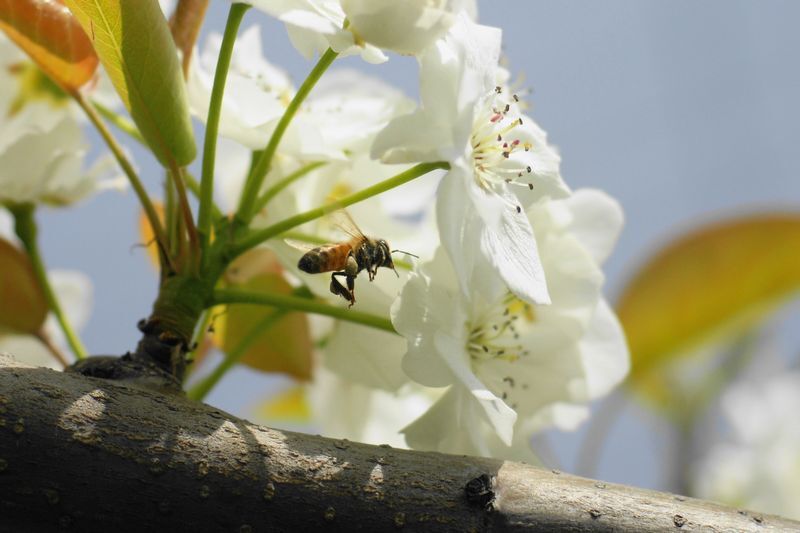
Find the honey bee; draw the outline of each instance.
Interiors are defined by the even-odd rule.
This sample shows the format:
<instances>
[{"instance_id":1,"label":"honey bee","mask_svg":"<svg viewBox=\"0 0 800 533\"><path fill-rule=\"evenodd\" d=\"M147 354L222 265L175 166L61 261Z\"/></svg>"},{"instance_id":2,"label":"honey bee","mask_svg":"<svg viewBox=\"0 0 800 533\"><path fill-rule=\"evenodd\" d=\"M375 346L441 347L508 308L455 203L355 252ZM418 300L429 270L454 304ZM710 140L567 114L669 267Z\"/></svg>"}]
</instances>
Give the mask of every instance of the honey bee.
<instances>
[{"instance_id":1,"label":"honey bee","mask_svg":"<svg viewBox=\"0 0 800 533\"><path fill-rule=\"evenodd\" d=\"M330 292L349 301L349 308L355 303L355 279L362 270L366 270L370 281L374 280L379 267L390 268L399 277L392 259L389 245L385 239L378 239L365 236L346 211L337 211L332 215L335 225L351 237L345 241L326 244L312 248L305 244L286 239L287 244L307 252L298 261L298 268L307 273L313 274L331 272ZM345 286L339 280L340 276L345 279Z\"/></svg>"}]
</instances>

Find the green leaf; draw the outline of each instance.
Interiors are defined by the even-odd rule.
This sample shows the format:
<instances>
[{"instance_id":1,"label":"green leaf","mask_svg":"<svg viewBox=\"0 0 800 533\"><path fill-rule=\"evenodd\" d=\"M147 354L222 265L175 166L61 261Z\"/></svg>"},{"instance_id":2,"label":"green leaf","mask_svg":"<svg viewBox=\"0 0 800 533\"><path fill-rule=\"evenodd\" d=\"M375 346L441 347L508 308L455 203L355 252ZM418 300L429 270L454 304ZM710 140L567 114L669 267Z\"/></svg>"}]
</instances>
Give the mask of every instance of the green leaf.
<instances>
[{"instance_id":1,"label":"green leaf","mask_svg":"<svg viewBox=\"0 0 800 533\"><path fill-rule=\"evenodd\" d=\"M30 56L47 75L67 91L75 91L92 77L98 64L98 59L90 41L78 22L63 3L50 0L0 0L0 26L16 44Z\"/></svg>"},{"instance_id":2,"label":"green leaf","mask_svg":"<svg viewBox=\"0 0 800 533\"><path fill-rule=\"evenodd\" d=\"M619 300L617 311L627 335L632 357L632 366L629 381L633 387L658 406L668 409L678 391L673 390L681 380L671 374L680 370L689 357L707 352L701 348L738 337L763 320L779 305L797 293L800 283L800 214L761 214L712 224L685 234L659 251L630 281Z\"/></svg>"},{"instance_id":3,"label":"green leaf","mask_svg":"<svg viewBox=\"0 0 800 533\"><path fill-rule=\"evenodd\" d=\"M26 255L6 240L0 238L0 303L0 333L29 334L35 334L39 332L47 316L48 308L44 293L37 281L30 261Z\"/></svg>"},{"instance_id":4,"label":"green leaf","mask_svg":"<svg viewBox=\"0 0 800 533\"><path fill-rule=\"evenodd\" d=\"M95 49L121 98L151 149L164 166L171 167L171 161L182 167L194 160L196 149L186 98L184 82L174 42L157 0L64 0L75 15L94 44Z\"/></svg>"},{"instance_id":5,"label":"green leaf","mask_svg":"<svg viewBox=\"0 0 800 533\"><path fill-rule=\"evenodd\" d=\"M311 379L313 345L311 341L307 317L302 313L289 313L278 321L271 327L264 329L251 339L240 362L255 369L266 372L285 373L299 380L305 381ZM275 312L275 308L258 305L232 305L215 322L215 341L226 354L238 349L243 341L247 342L252 333L267 317ZM292 288L279 273L269 272L257 275L238 287L247 291L286 294L292 293Z\"/></svg>"}]
</instances>

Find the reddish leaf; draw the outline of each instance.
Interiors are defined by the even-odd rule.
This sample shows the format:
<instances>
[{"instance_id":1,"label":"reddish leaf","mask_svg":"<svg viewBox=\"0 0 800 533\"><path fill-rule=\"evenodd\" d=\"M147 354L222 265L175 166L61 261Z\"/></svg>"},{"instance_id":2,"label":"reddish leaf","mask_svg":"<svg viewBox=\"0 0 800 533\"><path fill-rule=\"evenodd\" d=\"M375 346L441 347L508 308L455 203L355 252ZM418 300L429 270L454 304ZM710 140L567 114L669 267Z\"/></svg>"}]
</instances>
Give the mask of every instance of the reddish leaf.
<instances>
[{"instance_id":1,"label":"reddish leaf","mask_svg":"<svg viewBox=\"0 0 800 533\"><path fill-rule=\"evenodd\" d=\"M714 341L726 339L751 327L800 289L800 214L763 214L713 224L688 233L662 249L631 280L620 299L617 310L627 335L632 357L631 384L657 405L668 409L676 393L671 370L690 355L701 353L698 349Z\"/></svg>"},{"instance_id":2,"label":"reddish leaf","mask_svg":"<svg viewBox=\"0 0 800 533\"><path fill-rule=\"evenodd\" d=\"M68 92L74 92L92 77L99 62L91 42L78 22L66 6L59 0L0 0L0 28L39 65L42 70Z\"/></svg>"},{"instance_id":3,"label":"reddish leaf","mask_svg":"<svg viewBox=\"0 0 800 533\"><path fill-rule=\"evenodd\" d=\"M231 305L215 322L215 342L227 353L231 353L256 331L256 337L249 342L240 363L265 372L275 372L287 374L299 380L307 380L311 379L312 359L312 344L306 315L302 313L289 313L271 326L265 327L261 326L267 317L275 312L274 308L257 305ZM236 288L256 292L267 292L288 294L293 290L280 273L262 273Z\"/></svg>"},{"instance_id":4,"label":"reddish leaf","mask_svg":"<svg viewBox=\"0 0 800 533\"><path fill-rule=\"evenodd\" d=\"M6 240L0 238L0 333L35 334L41 329L48 311L47 303L43 292L35 276L31 263L26 255Z\"/></svg>"}]
</instances>

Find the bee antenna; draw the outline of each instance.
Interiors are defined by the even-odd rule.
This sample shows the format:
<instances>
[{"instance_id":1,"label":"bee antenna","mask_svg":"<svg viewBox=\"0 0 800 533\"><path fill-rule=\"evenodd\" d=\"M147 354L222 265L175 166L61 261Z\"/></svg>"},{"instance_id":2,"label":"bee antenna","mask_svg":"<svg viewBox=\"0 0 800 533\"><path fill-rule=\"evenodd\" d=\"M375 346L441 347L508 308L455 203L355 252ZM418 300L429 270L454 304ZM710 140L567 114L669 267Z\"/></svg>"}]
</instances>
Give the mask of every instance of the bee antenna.
<instances>
[{"instance_id":1,"label":"bee antenna","mask_svg":"<svg viewBox=\"0 0 800 533\"><path fill-rule=\"evenodd\" d=\"M409 252L397 249L396 250L392 250L391 253L402 253L408 255L417 259L419 259L419 256L416 255Z\"/></svg>"}]
</instances>

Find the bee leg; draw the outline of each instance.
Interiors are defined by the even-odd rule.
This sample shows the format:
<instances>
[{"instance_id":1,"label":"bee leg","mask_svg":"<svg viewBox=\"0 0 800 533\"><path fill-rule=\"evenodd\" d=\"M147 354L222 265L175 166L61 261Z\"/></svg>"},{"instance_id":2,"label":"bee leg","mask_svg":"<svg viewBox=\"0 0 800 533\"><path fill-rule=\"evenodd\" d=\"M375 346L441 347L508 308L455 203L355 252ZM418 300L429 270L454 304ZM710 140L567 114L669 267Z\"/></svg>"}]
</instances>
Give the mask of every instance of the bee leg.
<instances>
[{"instance_id":1,"label":"bee leg","mask_svg":"<svg viewBox=\"0 0 800 533\"><path fill-rule=\"evenodd\" d=\"M336 276L347 276L346 272L335 272L331 274L330 292L334 294L342 297L352 302L351 292L343 285L336 278Z\"/></svg>"},{"instance_id":2,"label":"bee leg","mask_svg":"<svg viewBox=\"0 0 800 533\"><path fill-rule=\"evenodd\" d=\"M350 303L348 307L352 307L356 301L354 291L355 286L354 284L355 280L355 276L350 276L348 275L346 279L347 285L349 292L350 299Z\"/></svg>"}]
</instances>

